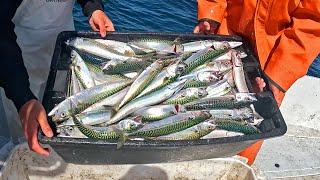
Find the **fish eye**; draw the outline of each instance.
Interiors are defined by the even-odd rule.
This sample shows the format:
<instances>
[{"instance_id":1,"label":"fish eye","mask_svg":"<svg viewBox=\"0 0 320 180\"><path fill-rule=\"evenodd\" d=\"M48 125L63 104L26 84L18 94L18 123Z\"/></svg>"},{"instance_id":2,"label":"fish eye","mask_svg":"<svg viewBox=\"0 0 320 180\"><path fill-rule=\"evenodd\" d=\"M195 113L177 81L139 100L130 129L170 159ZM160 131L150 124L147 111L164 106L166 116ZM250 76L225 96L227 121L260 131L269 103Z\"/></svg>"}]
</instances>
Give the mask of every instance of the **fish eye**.
<instances>
[{"instance_id":1,"label":"fish eye","mask_svg":"<svg viewBox=\"0 0 320 180\"><path fill-rule=\"evenodd\" d=\"M63 111L61 114L62 119L63 118L67 116L66 115Z\"/></svg>"}]
</instances>

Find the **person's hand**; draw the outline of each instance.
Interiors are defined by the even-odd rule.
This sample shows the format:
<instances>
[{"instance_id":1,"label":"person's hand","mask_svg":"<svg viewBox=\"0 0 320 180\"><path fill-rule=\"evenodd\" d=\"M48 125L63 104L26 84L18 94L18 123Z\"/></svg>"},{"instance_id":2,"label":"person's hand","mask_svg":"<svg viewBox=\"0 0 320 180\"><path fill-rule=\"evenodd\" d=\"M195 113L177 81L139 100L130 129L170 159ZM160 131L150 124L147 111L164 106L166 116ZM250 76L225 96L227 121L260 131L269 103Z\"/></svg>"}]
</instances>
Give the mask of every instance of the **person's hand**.
<instances>
[{"instance_id":1,"label":"person's hand","mask_svg":"<svg viewBox=\"0 0 320 180\"><path fill-rule=\"evenodd\" d=\"M19 114L22 124L24 135L28 142L29 148L33 151L41 155L45 156L49 156L49 149L41 147L41 146L38 141L38 132L39 124L44 134L48 137L52 137L53 135L52 129L50 127L47 121L47 118L45 110L42 105L39 101L33 99L24 104L21 108L19 112Z\"/></svg>"},{"instance_id":2,"label":"person's hand","mask_svg":"<svg viewBox=\"0 0 320 180\"><path fill-rule=\"evenodd\" d=\"M89 23L91 27L94 31L99 31L102 37L105 37L108 30L109 31L115 31L114 27L112 22L104 12L100 10L97 10L93 12L89 20Z\"/></svg>"},{"instance_id":3,"label":"person's hand","mask_svg":"<svg viewBox=\"0 0 320 180\"><path fill-rule=\"evenodd\" d=\"M276 87L274 85L270 84L270 88L274 95L276 101L279 107L281 105L282 101L284 98L285 94L280 90ZM266 84L263 78L259 77L256 77L255 82L256 85L254 87L254 91L257 92L262 92L264 88L266 85Z\"/></svg>"},{"instance_id":4,"label":"person's hand","mask_svg":"<svg viewBox=\"0 0 320 180\"><path fill-rule=\"evenodd\" d=\"M211 34L216 34L219 24L217 22L210 20L212 21L202 21L198 23L198 24L194 29L194 33L198 33Z\"/></svg>"}]
</instances>

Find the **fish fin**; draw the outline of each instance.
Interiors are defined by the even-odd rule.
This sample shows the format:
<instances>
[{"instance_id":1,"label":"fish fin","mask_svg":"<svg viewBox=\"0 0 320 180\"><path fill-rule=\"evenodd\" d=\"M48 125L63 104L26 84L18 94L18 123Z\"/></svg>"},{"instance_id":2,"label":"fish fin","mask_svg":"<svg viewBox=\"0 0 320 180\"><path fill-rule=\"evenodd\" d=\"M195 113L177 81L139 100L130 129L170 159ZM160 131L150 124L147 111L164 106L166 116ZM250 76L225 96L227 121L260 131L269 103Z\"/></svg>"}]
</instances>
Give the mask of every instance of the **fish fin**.
<instances>
[{"instance_id":1,"label":"fish fin","mask_svg":"<svg viewBox=\"0 0 320 180\"><path fill-rule=\"evenodd\" d=\"M119 133L119 137L117 145L117 149L119 149L124 146L125 143L128 138L126 134L122 131L118 129L119 130L115 132Z\"/></svg>"}]
</instances>

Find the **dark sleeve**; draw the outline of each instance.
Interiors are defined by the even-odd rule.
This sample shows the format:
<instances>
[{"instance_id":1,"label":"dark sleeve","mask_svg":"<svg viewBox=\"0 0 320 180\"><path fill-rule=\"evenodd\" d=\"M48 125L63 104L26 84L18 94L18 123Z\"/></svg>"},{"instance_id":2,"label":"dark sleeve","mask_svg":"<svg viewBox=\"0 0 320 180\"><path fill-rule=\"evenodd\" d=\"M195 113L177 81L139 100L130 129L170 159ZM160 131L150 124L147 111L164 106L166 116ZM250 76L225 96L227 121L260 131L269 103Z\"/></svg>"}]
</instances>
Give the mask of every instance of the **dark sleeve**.
<instances>
[{"instance_id":1,"label":"dark sleeve","mask_svg":"<svg viewBox=\"0 0 320 180\"><path fill-rule=\"evenodd\" d=\"M14 25L11 20L16 10L17 6L16 1L7 1L7 3L3 3L0 7L0 24L2 28L0 28L0 82L0 86L4 88L7 97L13 101L18 111L28 101L36 98L31 91L29 87L29 78L25 67L23 61L21 51L16 41L16 36L14 32Z\"/></svg>"},{"instance_id":2,"label":"dark sleeve","mask_svg":"<svg viewBox=\"0 0 320 180\"><path fill-rule=\"evenodd\" d=\"M102 10L102 11L104 10L104 6L103 5L102 0L77 0L77 1L80 5L82 7L83 13L85 16L90 17L95 10Z\"/></svg>"}]
</instances>

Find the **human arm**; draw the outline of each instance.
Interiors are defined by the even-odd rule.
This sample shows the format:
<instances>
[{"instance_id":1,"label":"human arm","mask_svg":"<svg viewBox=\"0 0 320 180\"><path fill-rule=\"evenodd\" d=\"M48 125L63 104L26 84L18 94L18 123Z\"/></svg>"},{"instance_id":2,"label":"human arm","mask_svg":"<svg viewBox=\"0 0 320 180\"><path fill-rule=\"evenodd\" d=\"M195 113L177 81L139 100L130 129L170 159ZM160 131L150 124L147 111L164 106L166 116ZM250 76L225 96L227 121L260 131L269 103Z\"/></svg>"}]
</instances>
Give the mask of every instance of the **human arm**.
<instances>
[{"instance_id":1,"label":"human arm","mask_svg":"<svg viewBox=\"0 0 320 180\"><path fill-rule=\"evenodd\" d=\"M283 30L276 42L277 42L269 56L269 57L263 69L270 83L273 87L274 94L277 100L277 96L275 89L280 93L284 94L296 80L305 75L310 65L319 53L320 47L320 2L309 0L302 0L291 16L292 22L291 20L290 26Z\"/></svg>"},{"instance_id":2,"label":"human arm","mask_svg":"<svg viewBox=\"0 0 320 180\"><path fill-rule=\"evenodd\" d=\"M112 21L109 18L104 12L103 10L104 8L103 4L101 0L77 0L78 4L79 3L83 10L83 14L88 17L89 17L89 23L91 27L94 31L99 31L102 37L105 37L107 31L115 31Z\"/></svg>"},{"instance_id":3,"label":"human arm","mask_svg":"<svg viewBox=\"0 0 320 180\"><path fill-rule=\"evenodd\" d=\"M20 115L22 123L24 134L28 142L30 149L42 155L48 155L49 151L41 147L38 142L37 135L38 133L39 121L44 134L50 137L53 134L51 129L47 122L46 116L42 117L38 117L39 111L35 110L37 106L42 108L41 114L46 114L40 102L36 100L36 98L29 88L30 87L28 74L23 62L21 51L16 41L16 36L14 32L14 25L11 20L14 15L18 5L14 0L8 1L1 6L0 7L0 24L2 28L0 28L0 52L1 56L0 61L0 86L4 88L6 96L13 101ZM20 113L28 109L28 115L24 113ZM31 106L30 102L34 102L34 105Z\"/></svg>"},{"instance_id":4,"label":"human arm","mask_svg":"<svg viewBox=\"0 0 320 180\"><path fill-rule=\"evenodd\" d=\"M215 34L224 16L227 5L227 4L226 0L198 0L198 23L197 25L194 29L194 33L196 33Z\"/></svg>"}]
</instances>

